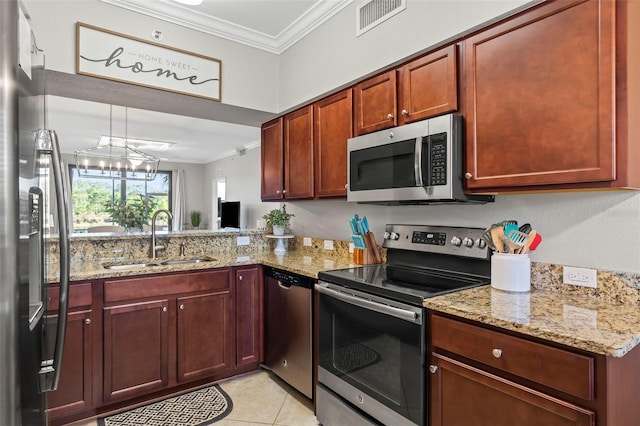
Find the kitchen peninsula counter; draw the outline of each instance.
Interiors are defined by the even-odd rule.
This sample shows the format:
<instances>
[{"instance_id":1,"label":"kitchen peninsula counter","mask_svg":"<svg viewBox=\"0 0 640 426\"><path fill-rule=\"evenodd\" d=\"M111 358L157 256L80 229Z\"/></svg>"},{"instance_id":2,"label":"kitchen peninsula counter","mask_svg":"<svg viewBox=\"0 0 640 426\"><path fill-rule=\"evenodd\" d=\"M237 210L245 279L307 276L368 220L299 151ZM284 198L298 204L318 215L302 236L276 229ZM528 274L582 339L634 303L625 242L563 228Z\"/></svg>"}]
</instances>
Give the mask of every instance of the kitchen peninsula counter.
<instances>
[{"instance_id":1,"label":"kitchen peninsula counter","mask_svg":"<svg viewBox=\"0 0 640 426\"><path fill-rule=\"evenodd\" d=\"M622 357L640 343L640 309L637 305L612 302L593 297L554 290L532 288L529 293L511 293L494 289L488 285L431 298L424 301L424 306L431 310L448 314L572 347L611 357Z\"/></svg>"}]
</instances>

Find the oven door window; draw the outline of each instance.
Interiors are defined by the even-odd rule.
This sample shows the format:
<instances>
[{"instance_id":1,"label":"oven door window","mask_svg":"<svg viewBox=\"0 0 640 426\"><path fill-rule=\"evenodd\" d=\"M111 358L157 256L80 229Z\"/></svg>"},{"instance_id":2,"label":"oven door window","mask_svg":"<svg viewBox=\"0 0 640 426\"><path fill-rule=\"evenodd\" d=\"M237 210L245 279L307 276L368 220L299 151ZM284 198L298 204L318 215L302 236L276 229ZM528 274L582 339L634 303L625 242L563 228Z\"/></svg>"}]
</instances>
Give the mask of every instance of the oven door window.
<instances>
[{"instance_id":1,"label":"oven door window","mask_svg":"<svg viewBox=\"0 0 640 426\"><path fill-rule=\"evenodd\" d=\"M320 293L319 314L319 366L385 406L417 424L423 424L423 405L426 400L422 357L423 353L424 331L423 326L347 303Z\"/></svg>"},{"instance_id":2,"label":"oven door window","mask_svg":"<svg viewBox=\"0 0 640 426\"><path fill-rule=\"evenodd\" d=\"M415 138L403 141L363 149L351 151L349 156L350 166L350 187L352 191L410 187L417 187L415 171Z\"/></svg>"}]
</instances>

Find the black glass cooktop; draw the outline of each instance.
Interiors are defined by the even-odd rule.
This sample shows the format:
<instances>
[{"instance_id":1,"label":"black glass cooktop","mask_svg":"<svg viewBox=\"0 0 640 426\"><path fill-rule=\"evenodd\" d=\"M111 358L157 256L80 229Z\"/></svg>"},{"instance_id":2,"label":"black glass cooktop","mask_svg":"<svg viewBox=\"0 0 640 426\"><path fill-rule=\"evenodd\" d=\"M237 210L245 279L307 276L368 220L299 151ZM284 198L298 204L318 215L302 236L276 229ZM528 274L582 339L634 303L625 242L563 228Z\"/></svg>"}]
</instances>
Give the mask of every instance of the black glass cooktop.
<instances>
[{"instance_id":1,"label":"black glass cooktop","mask_svg":"<svg viewBox=\"0 0 640 426\"><path fill-rule=\"evenodd\" d=\"M427 268L421 268L381 264L383 265L369 265L338 270L320 272L318 276L319 280L370 293L378 296L385 297L419 306L421 306L424 299L431 297L478 286L489 284L490 279L486 277L463 274L453 272Z\"/></svg>"}]
</instances>

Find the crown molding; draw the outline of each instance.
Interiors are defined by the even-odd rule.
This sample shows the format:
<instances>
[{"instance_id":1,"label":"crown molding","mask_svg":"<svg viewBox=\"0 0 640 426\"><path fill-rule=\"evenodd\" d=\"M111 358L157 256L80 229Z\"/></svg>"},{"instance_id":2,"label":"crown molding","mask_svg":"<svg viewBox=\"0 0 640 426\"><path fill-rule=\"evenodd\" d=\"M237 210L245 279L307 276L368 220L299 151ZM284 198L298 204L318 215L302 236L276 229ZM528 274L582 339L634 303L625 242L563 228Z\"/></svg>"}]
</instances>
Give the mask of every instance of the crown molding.
<instances>
[{"instance_id":1,"label":"crown molding","mask_svg":"<svg viewBox=\"0 0 640 426\"><path fill-rule=\"evenodd\" d=\"M311 8L279 34L274 37L258 31L207 15L175 2L167 0L150 1L146 0L99 0L105 3L188 28L266 51L272 53L279 54L283 52L352 2L354 0L319 1Z\"/></svg>"}]
</instances>

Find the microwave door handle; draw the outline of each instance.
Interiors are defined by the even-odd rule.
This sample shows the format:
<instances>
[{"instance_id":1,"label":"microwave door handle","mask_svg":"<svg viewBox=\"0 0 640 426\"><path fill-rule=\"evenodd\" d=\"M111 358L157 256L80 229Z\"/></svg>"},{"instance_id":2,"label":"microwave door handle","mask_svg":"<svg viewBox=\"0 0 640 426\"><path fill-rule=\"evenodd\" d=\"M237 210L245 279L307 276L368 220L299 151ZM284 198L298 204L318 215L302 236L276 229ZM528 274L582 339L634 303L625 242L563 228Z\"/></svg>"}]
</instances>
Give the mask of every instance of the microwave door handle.
<instances>
[{"instance_id":1,"label":"microwave door handle","mask_svg":"<svg viewBox=\"0 0 640 426\"><path fill-rule=\"evenodd\" d=\"M416 139L415 148L414 169L416 184L416 186L420 187L424 186L423 179L422 155L423 141L423 137L417 137Z\"/></svg>"}]
</instances>

